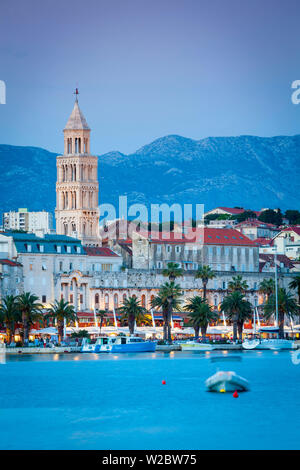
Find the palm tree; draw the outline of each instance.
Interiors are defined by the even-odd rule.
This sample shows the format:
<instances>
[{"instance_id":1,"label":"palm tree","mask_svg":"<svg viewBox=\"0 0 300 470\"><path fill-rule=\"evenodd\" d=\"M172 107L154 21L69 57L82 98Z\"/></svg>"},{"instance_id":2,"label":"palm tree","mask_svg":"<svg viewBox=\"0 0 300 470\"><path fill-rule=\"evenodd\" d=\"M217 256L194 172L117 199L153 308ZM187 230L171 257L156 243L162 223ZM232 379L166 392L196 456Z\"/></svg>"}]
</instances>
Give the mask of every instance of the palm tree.
<instances>
[{"instance_id":1,"label":"palm tree","mask_svg":"<svg viewBox=\"0 0 300 470\"><path fill-rule=\"evenodd\" d=\"M104 319L107 318L107 311L105 310L97 310L96 313L96 317L99 317L100 319L100 334L101 332L101 331L103 324Z\"/></svg>"},{"instance_id":2,"label":"palm tree","mask_svg":"<svg viewBox=\"0 0 300 470\"><path fill-rule=\"evenodd\" d=\"M206 335L207 328L210 322L218 320L218 314L212 310L212 307L208 304L207 300L199 296L195 296L195 297L188 299L188 301L183 308L187 311L190 312L188 316L190 320L195 331L195 337L198 338L199 334L199 330L201 327L201 333L203 340Z\"/></svg>"},{"instance_id":3,"label":"palm tree","mask_svg":"<svg viewBox=\"0 0 300 470\"><path fill-rule=\"evenodd\" d=\"M300 274L297 274L293 280L289 283L289 288L297 290L298 297L298 301L299 307L300 309Z\"/></svg>"},{"instance_id":4,"label":"palm tree","mask_svg":"<svg viewBox=\"0 0 300 470\"><path fill-rule=\"evenodd\" d=\"M140 305L140 301L134 296L124 299L123 304L118 310L121 314L123 319L127 319L130 334L133 335L134 333L135 322L139 322L144 319L147 311L144 307Z\"/></svg>"},{"instance_id":5,"label":"palm tree","mask_svg":"<svg viewBox=\"0 0 300 470\"><path fill-rule=\"evenodd\" d=\"M61 298L59 301L55 300L54 304L51 304L51 308L48 311L46 317L57 321L58 339L59 343L61 343L63 339L64 333L64 323L75 322L77 318L77 314L76 313L73 305Z\"/></svg>"},{"instance_id":6,"label":"palm tree","mask_svg":"<svg viewBox=\"0 0 300 470\"><path fill-rule=\"evenodd\" d=\"M183 269L181 268L180 267L178 263L170 262L167 264L167 268L165 268L162 272L163 276L168 277L170 281L176 281L174 280L178 277L181 277L183 274Z\"/></svg>"},{"instance_id":7,"label":"palm tree","mask_svg":"<svg viewBox=\"0 0 300 470\"><path fill-rule=\"evenodd\" d=\"M292 319L297 313L298 309L297 304L292 294L288 292L283 288L278 288L278 320L279 334L279 338L284 338L284 323L285 315ZM274 314L276 310L276 297L274 293L270 295L270 296L264 308L264 315L266 319L270 319Z\"/></svg>"},{"instance_id":8,"label":"palm tree","mask_svg":"<svg viewBox=\"0 0 300 470\"><path fill-rule=\"evenodd\" d=\"M25 292L17 297L17 304L20 311L22 315L23 333L23 345L28 341L29 329L32 324L38 320L42 318L41 311L42 305L37 302L38 298L37 296L29 292Z\"/></svg>"},{"instance_id":9,"label":"palm tree","mask_svg":"<svg viewBox=\"0 0 300 470\"><path fill-rule=\"evenodd\" d=\"M271 278L267 279L265 279L260 283L259 288L259 292L265 295L266 297L267 302L271 294L275 292L275 283L273 279Z\"/></svg>"},{"instance_id":10,"label":"palm tree","mask_svg":"<svg viewBox=\"0 0 300 470\"><path fill-rule=\"evenodd\" d=\"M215 278L216 276L215 272L211 269L209 265L201 265L203 266L199 266L195 276L196 279L201 279L203 287L203 298L206 299L206 294L208 281L211 279Z\"/></svg>"},{"instance_id":11,"label":"palm tree","mask_svg":"<svg viewBox=\"0 0 300 470\"><path fill-rule=\"evenodd\" d=\"M172 281L173 282L163 284L160 289L157 296L154 297L151 302L151 306L154 308L161 308L163 317L163 327L164 341L171 343L172 342L171 333L171 323L172 313L174 309L179 310L181 302L182 290L180 286Z\"/></svg>"},{"instance_id":12,"label":"palm tree","mask_svg":"<svg viewBox=\"0 0 300 470\"><path fill-rule=\"evenodd\" d=\"M237 331L239 334L239 339L242 340L243 325L246 320L250 319L252 315L250 302L246 300L240 290L234 290L233 292L226 296L223 300L221 304L221 310L223 310L227 316L228 319L233 322L233 341L237 341Z\"/></svg>"},{"instance_id":13,"label":"palm tree","mask_svg":"<svg viewBox=\"0 0 300 470\"><path fill-rule=\"evenodd\" d=\"M246 291L249 287L246 281L244 281L242 276L240 275L236 275L238 276L233 276L232 280L228 283L228 290L232 292L237 291L243 292L241 291Z\"/></svg>"},{"instance_id":14,"label":"palm tree","mask_svg":"<svg viewBox=\"0 0 300 470\"><path fill-rule=\"evenodd\" d=\"M14 332L15 327L15 323L21 320L20 310L18 308L16 297L12 295L8 295L3 298L0 307L0 323L5 324L6 330L6 338L7 344L10 344L12 336Z\"/></svg>"}]
</instances>

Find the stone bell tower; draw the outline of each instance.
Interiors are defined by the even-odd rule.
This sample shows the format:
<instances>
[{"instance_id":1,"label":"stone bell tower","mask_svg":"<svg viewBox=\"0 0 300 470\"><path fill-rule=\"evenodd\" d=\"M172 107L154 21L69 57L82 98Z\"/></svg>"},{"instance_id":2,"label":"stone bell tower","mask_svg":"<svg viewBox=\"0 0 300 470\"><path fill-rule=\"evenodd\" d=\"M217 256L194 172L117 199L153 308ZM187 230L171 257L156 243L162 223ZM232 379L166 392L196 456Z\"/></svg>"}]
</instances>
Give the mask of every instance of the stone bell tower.
<instances>
[{"instance_id":1,"label":"stone bell tower","mask_svg":"<svg viewBox=\"0 0 300 470\"><path fill-rule=\"evenodd\" d=\"M76 88L75 95L76 97L73 110L65 127L64 132L64 155L57 157L57 174L56 193L57 197L55 214L56 218L56 230L57 234L62 234L78 238L82 241L83 245L92 246L101 246L101 241L99 235L98 183L97 168L98 160L97 156L90 155L90 129L78 105L78 91Z\"/></svg>"}]
</instances>

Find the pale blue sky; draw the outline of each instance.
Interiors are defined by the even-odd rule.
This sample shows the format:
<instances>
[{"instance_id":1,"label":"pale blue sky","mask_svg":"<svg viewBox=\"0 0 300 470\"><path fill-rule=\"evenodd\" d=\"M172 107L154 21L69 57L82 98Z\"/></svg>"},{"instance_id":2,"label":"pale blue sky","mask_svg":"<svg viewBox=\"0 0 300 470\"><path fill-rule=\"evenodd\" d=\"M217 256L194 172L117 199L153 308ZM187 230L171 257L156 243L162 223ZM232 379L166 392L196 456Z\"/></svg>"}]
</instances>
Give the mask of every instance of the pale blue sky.
<instances>
[{"instance_id":1,"label":"pale blue sky","mask_svg":"<svg viewBox=\"0 0 300 470\"><path fill-rule=\"evenodd\" d=\"M112 150L129 153L159 137L169 134L177 134L197 139L209 136L251 134L263 136L300 134L300 105L296 106L291 103L291 82L300 78L299 18L300 14L300 2L296 0L148 0L71 0L2 0L0 20L0 79L5 80L7 87L7 105L0 105L0 143L37 146L58 152L63 151L62 130L73 107L73 90L78 85L80 106L92 130L92 152L99 154Z\"/></svg>"}]
</instances>

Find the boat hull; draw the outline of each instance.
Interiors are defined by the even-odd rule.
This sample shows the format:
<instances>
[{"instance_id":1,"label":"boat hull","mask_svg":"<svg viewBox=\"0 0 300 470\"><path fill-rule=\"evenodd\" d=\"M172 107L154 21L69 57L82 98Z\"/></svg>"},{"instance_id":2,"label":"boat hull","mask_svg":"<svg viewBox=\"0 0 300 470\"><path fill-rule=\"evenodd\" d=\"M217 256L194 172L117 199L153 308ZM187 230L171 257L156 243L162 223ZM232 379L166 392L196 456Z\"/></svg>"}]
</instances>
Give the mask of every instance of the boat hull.
<instances>
[{"instance_id":1,"label":"boat hull","mask_svg":"<svg viewBox=\"0 0 300 470\"><path fill-rule=\"evenodd\" d=\"M181 346L182 351L211 351L215 349L213 345L204 343L190 342L191 343L182 343Z\"/></svg>"},{"instance_id":2,"label":"boat hull","mask_svg":"<svg viewBox=\"0 0 300 470\"><path fill-rule=\"evenodd\" d=\"M266 339L266 340L244 341L242 344L243 348L248 350L252 349L263 350L290 350L298 348L297 347L294 341L282 339Z\"/></svg>"},{"instance_id":3,"label":"boat hull","mask_svg":"<svg viewBox=\"0 0 300 470\"><path fill-rule=\"evenodd\" d=\"M236 390L241 392L249 390L249 384L247 380L242 377L237 375L235 372L229 371L219 371L211 377L207 379L205 383L209 391L214 392L222 392L224 393L229 392L233 392Z\"/></svg>"},{"instance_id":4,"label":"boat hull","mask_svg":"<svg viewBox=\"0 0 300 470\"><path fill-rule=\"evenodd\" d=\"M145 342L143 343L138 343L118 344L98 345L97 344L94 352L97 353L128 353L151 352L155 352L156 347L156 343L154 342Z\"/></svg>"}]
</instances>

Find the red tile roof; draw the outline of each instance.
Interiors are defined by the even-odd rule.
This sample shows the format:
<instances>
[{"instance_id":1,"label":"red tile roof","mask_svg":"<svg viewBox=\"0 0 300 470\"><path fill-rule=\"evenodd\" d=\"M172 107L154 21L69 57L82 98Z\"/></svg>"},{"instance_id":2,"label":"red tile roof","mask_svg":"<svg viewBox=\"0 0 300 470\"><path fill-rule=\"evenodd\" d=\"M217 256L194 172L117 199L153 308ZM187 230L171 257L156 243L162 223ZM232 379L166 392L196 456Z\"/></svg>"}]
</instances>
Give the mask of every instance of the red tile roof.
<instances>
[{"instance_id":1,"label":"red tile roof","mask_svg":"<svg viewBox=\"0 0 300 470\"><path fill-rule=\"evenodd\" d=\"M279 263L283 263L285 268L286 267L289 268L293 268L294 266L294 262L293 262L285 255L278 254L277 257L278 264ZM274 266L275 255L273 254L259 254L259 258L260 262L264 262L264 263L268 262L272 265L270 266Z\"/></svg>"},{"instance_id":2,"label":"red tile roof","mask_svg":"<svg viewBox=\"0 0 300 470\"><path fill-rule=\"evenodd\" d=\"M245 246L257 246L256 243L235 229L215 228L210 228L207 227L203 228L192 229L186 234L182 234L179 232L156 232L151 234L151 243L165 243L169 244L192 243L203 243L206 245L225 245L232 246L230 245ZM142 236L148 238L148 233L141 233Z\"/></svg>"},{"instance_id":3,"label":"red tile roof","mask_svg":"<svg viewBox=\"0 0 300 470\"><path fill-rule=\"evenodd\" d=\"M293 231L300 236L300 226L289 226L291 227L287 227L282 230L284 231Z\"/></svg>"},{"instance_id":4,"label":"red tile roof","mask_svg":"<svg viewBox=\"0 0 300 470\"><path fill-rule=\"evenodd\" d=\"M260 237L260 238L255 239L254 241L257 245L262 246L266 245L270 245L272 244L272 240L270 239Z\"/></svg>"},{"instance_id":5,"label":"red tile roof","mask_svg":"<svg viewBox=\"0 0 300 470\"><path fill-rule=\"evenodd\" d=\"M5 259L0 259L0 264L13 266L14 267L21 267L22 265L21 263L15 262L11 260Z\"/></svg>"},{"instance_id":6,"label":"red tile roof","mask_svg":"<svg viewBox=\"0 0 300 470\"><path fill-rule=\"evenodd\" d=\"M85 253L89 256L97 256L102 257L100 256L107 257L119 257L119 255L112 251L110 248L106 247L84 247L84 249Z\"/></svg>"},{"instance_id":7,"label":"red tile roof","mask_svg":"<svg viewBox=\"0 0 300 470\"><path fill-rule=\"evenodd\" d=\"M244 221L237 224L236 227L256 227L267 228L277 230L279 231L278 227L276 225L268 223L263 222L256 219L248 219Z\"/></svg>"}]
</instances>

